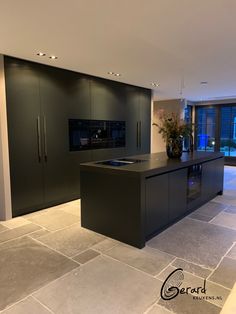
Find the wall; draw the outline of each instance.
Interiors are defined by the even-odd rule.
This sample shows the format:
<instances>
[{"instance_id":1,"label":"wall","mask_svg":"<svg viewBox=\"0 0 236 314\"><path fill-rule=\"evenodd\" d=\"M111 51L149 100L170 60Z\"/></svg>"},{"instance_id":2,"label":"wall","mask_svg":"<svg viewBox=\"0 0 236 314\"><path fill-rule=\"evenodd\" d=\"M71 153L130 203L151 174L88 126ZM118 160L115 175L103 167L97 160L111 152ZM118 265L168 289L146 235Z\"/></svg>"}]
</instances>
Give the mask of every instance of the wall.
<instances>
[{"instance_id":1,"label":"wall","mask_svg":"<svg viewBox=\"0 0 236 314\"><path fill-rule=\"evenodd\" d=\"M0 55L0 220L6 220L12 218L11 202L10 179L9 160L8 141L7 126L6 103L5 85L4 70L3 57L4 56Z\"/></svg>"},{"instance_id":2,"label":"wall","mask_svg":"<svg viewBox=\"0 0 236 314\"><path fill-rule=\"evenodd\" d=\"M183 117L184 109L185 105L185 101L181 101L180 99L170 99L172 100L154 101L153 103L153 107L152 122L159 123L158 114L160 110L163 110L168 113L175 113L179 114L182 119ZM158 132L158 131L157 127L152 125L151 127L152 133L151 140L152 138L151 152L154 153L158 152L162 152L166 150L166 145L162 137Z\"/></svg>"}]
</instances>

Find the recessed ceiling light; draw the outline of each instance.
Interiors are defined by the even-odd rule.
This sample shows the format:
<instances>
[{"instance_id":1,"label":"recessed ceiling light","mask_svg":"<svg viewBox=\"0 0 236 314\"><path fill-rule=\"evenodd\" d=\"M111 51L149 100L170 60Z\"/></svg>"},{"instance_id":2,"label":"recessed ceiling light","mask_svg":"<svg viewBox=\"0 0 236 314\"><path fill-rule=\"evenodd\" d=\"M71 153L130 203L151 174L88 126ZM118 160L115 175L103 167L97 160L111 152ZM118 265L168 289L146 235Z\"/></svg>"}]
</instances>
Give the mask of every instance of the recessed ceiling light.
<instances>
[{"instance_id":1,"label":"recessed ceiling light","mask_svg":"<svg viewBox=\"0 0 236 314\"><path fill-rule=\"evenodd\" d=\"M209 83L206 81L201 81L200 84L203 85L205 85Z\"/></svg>"},{"instance_id":2,"label":"recessed ceiling light","mask_svg":"<svg viewBox=\"0 0 236 314\"><path fill-rule=\"evenodd\" d=\"M150 84L154 87L159 87L160 85L160 84L153 82Z\"/></svg>"},{"instance_id":3,"label":"recessed ceiling light","mask_svg":"<svg viewBox=\"0 0 236 314\"><path fill-rule=\"evenodd\" d=\"M56 59L58 59L58 57L54 55L52 55L48 58L55 60Z\"/></svg>"},{"instance_id":4,"label":"recessed ceiling light","mask_svg":"<svg viewBox=\"0 0 236 314\"><path fill-rule=\"evenodd\" d=\"M40 56L45 56L46 54L42 52L38 52L37 55Z\"/></svg>"},{"instance_id":5,"label":"recessed ceiling light","mask_svg":"<svg viewBox=\"0 0 236 314\"><path fill-rule=\"evenodd\" d=\"M119 73L117 73L110 71L106 73L110 74L108 75L113 75L118 77L122 75Z\"/></svg>"}]
</instances>

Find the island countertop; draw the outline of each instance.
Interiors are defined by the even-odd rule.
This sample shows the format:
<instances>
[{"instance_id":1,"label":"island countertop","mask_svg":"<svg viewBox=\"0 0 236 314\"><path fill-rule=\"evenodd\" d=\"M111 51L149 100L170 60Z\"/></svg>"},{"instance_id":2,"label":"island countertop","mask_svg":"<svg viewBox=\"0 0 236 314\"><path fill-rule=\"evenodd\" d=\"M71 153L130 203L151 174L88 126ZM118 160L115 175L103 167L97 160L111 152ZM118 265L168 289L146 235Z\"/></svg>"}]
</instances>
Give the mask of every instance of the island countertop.
<instances>
[{"instance_id":1,"label":"island countertop","mask_svg":"<svg viewBox=\"0 0 236 314\"><path fill-rule=\"evenodd\" d=\"M130 174L147 177L148 176L156 175L175 170L187 167L191 165L196 164L224 157L223 153L217 152L201 152L196 151L192 152L184 152L181 158L168 158L165 152L141 155L127 156L123 158L132 159L144 160L144 162L129 164L117 167L108 165L104 165L95 161L81 164L81 168L87 170L91 169L93 171L109 173L119 172L119 174ZM117 158L118 159L123 159L121 158Z\"/></svg>"},{"instance_id":2,"label":"island countertop","mask_svg":"<svg viewBox=\"0 0 236 314\"><path fill-rule=\"evenodd\" d=\"M118 166L105 165L97 161L81 164L81 226L136 247L141 248L145 246L145 242L169 226L223 192L224 160L224 155L219 152L203 152L183 153L182 157L177 159L170 159L165 152L125 157L117 160L135 159L139 162Z\"/></svg>"}]
</instances>

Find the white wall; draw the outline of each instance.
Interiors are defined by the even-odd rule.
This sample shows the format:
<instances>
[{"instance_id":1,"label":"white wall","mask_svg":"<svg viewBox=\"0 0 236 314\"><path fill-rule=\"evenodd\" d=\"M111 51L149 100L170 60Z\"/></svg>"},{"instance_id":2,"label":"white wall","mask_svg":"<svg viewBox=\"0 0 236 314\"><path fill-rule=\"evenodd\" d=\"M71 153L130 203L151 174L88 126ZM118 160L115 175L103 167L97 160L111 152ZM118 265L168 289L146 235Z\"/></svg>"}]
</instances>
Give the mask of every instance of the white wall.
<instances>
[{"instance_id":1,"label":"white wall","mask_svg":"<svg viewBox=\"0 0 236 314\"><path fill-rule=\"evenodd\" d=\"M182 119L183 117L184 109L185 105L185 101L181 101L180 99L170 99L172 100L154 101L153 104L152 122L159 123L159 110L163 110L167 112L168 113L177 113ZM151 152L153 153L166 151L166 145L162 137L158 132L158 128L155 126L151 125L151 134L152 132L151 141L152 139L151 148Z\"/></svg>"},{"instance_id":2,"label":"white wall","mask_svg":"<svg viewBox=\"0 0 236 314\"><path fill-rule=\"evenodd\" d=\"M11 196L10 183L9 157L8 142L7 124L6 103L5 81L4 70L3 56L0 54L0 220L6 220L12 218Z\"/></svg>"}]
</instances>

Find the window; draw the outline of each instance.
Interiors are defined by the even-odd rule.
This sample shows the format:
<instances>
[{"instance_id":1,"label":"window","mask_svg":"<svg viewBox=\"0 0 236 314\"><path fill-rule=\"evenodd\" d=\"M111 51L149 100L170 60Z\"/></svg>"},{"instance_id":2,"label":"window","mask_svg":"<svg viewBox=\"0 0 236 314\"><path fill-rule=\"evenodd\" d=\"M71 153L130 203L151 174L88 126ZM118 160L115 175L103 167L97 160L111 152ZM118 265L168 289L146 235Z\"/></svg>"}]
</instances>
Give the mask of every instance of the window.
<instances>
[{"instance_id":1,"label":"window","mask_svg":"<svg viewBox=\"0 0 236 314\"><path fill-rule=\"evenodd\" d=\"M192 106L188 105L184 108L184 121L189 124L193 123L192 122ZM191 138L188 137L184 138L183 145L183 151L189 151L190 149L190 139Z\"/></svg>"},{"instance_id":2,"label":"window","mask_svg":"<svg viewBox=\"0 0 236 314\"><path fill-rule=\"evenodd\" d=\"M216 108L214 107L210 107L206 106L204 107L196 107L196 147L198 151L215 151L216 137Z\"/></svg>"},{"instance_id":3,"label":"window","mask_svg":"<svg viewBox=\"0 0 236 314\"><path fill-rule=\"evenodd\" d=\"M220 151L224 153L226 155L224 156L236 157L236 106L234 105L230 105L225 106L220 107Z\"/></svg>"}]
</instances>

